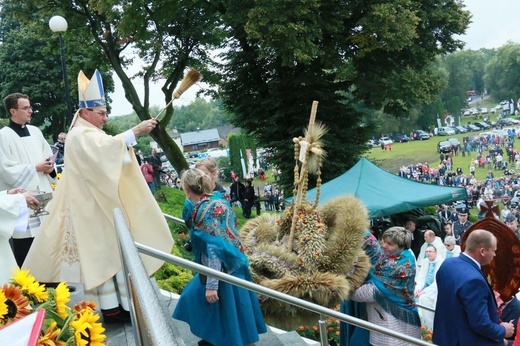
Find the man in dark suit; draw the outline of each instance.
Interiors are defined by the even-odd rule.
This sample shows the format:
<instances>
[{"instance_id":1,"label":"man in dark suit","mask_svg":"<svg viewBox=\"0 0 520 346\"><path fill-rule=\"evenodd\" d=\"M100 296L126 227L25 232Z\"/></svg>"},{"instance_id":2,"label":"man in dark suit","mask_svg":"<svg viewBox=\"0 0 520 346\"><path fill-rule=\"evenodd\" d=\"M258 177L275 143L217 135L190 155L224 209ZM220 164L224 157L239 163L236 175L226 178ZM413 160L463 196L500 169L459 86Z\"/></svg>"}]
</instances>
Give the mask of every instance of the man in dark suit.
<instances>
[{"instance_id":1,"label":"man in dark suit","mask_svg":"<svg viewBox=\"0 0 520 346\"><path fill-rule=\"evenodd\" d=\"M497 247L497 240L493 233L480 229L472 232L466 239L466 247L464 253L459 256L446 259L438 271L436 277L438 289L438 297L434 322L433 343L441 346L461 345L500 346L504 345L504 339L512 336L514 332L514 324L507 322L500 322L495 299L493 291L481 271L481 265L487 265L493 260Z\"/></svg>"},{"instance_id":2,"label":"man in dark suit","mask_svg":"<svg viewBox=\"0 0 520 346\"><path fill-rule=\"evenodd\" d=\"M439 217L442 219L446 220L446 221L451 219L451 210L450 212L449 207L447 204L443 204L441 209L438 213Z\"/></svg>"},{"instance_id":3,"label":"man in dark suit","mask_svg":"<svg viewBox=\"0 0 520 346\"><path fill-rule=\"evenodd\" d=\"M509 321L513 320L513 325L516 326L520 315L520 301L514 296L510 301L504 303L502 307L502 313L500 317L502 321ZM515 333L509 338L507 338L508 342L508 345L512 345L517 332L515 329Z\"/></svg>"}]
</instances>

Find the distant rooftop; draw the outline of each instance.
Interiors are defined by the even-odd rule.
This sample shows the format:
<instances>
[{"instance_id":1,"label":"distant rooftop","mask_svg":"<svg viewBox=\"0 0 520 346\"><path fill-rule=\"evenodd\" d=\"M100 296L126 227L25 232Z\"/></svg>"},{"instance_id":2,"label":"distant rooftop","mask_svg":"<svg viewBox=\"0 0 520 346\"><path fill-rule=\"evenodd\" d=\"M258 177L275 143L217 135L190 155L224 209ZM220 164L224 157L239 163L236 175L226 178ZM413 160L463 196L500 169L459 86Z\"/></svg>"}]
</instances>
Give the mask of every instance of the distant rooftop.
<instances>
[{"instance_id":1,"label":"distant rooftop","mask_svg":"<svg viewBox=\"0 0 520 346\"><path fill-rule=\"evenodd\" d=\"M213 142L217 141L217 143L220 139L219 133L217 129L210 129L208 130L202 130L193 132L189 132L181 134L181 140L183 146L192 145L203 143Z\"/></svg>"}]
</instances>

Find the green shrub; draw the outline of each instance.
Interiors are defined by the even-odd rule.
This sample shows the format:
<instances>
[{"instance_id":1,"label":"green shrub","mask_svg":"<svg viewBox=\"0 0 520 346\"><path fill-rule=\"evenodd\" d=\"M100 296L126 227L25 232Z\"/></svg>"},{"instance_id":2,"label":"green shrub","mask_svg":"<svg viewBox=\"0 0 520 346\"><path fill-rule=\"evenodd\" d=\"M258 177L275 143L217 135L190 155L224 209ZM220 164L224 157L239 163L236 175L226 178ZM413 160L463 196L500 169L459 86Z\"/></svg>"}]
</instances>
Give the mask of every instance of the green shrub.
<instances>
[{"instance_id":1,"label":"green shrub","mask_svg":"<svg viewBox=\"0 0 520 346\"><path fill-rule=\"evenodd\" d=\"M193 272L178 266L166 262L153 276L157 282L159 287L168 291L176 293L180 293L185 286L193 276ZM163 213L176 217L181 218L185 199L185 195L181 190L165 187L155 194L158 203ZM193 260L192 254L184 249L184 245L189 238L188 231L185 226L168 220L168 224L174 240L174 246L172 250L172 254L188 260Z\"/></svg>"}]
</instances>

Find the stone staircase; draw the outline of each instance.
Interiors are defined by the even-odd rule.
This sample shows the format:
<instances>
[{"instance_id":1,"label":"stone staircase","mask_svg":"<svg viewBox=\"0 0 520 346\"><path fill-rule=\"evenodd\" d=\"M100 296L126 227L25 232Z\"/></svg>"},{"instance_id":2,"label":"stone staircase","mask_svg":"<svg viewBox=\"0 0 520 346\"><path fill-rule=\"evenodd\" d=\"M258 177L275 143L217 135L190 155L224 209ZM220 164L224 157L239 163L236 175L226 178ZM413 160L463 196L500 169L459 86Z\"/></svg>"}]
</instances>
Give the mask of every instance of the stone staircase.
<instances>
[{"instance_id":1,"label":"stone staircase","mask_svg":"<svg viewBox=\"0 0 520 346\"><path fill-rule=\"evenodd\" d=\"M173 329L179 332L179 338L183 341L185 346L197 346L200 339L191 333L188 324L182 321L174 320L171 316L177 303L179 296L163 290L160 290L155 286L157 290L164 299L161 308L166 318L170 318ZM269 326L267 333L260 335L260 340L255 345L260 346L319 346L318 342L300 337L296 331L287 332ZM134 336L134 327L130 324L115 324L113 325L104 325L107 338L105 341L107 346L138 346ZM83 300L88 301L97 301L95 297L86 295L81 285L71 284L76 287L76 291L71 293L71 305Z\"/></svg>"}]
</instances>

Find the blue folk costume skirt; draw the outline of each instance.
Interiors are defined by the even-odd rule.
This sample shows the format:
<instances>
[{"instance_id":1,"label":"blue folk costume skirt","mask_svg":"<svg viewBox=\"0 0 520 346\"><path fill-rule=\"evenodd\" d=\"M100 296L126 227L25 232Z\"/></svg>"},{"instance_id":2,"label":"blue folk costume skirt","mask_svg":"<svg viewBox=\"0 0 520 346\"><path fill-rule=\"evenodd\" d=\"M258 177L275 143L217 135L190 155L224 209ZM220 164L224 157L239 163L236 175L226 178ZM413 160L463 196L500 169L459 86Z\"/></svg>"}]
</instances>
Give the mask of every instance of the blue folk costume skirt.
<instances>
[{"instance_id":1,"label":"blue folk costume skirt","mask_svg":"<svg viewBox=\"0 0 520 346\"><path fill-rule=\"evenodd\" d=\"M173 318L183 321L189 324L191 332L198 337L216 346L241 346L259 341L259 333L265 333L266 329L257 294L242 288L220 281L218 285L218 302L211 304L206 301L206 285L201 283L198 273L187 285L182 292L179 301L173 314ZM232 276L246 280L251 281L247 258L240 249L241 245L238 239L238 232L235 226L236 222L227 201L216 199L209 201L204 201L194 208L196 215L190 234L192 242L194 258L201 264L201 257L215 256L229 272Z\"/></svg>"},{"instance_id":2,"label":"blue folk costume skirt","mask_svg":"<svg viewBox=\"0 0 520 346\"><path fill-rule=\"evenodd\" d=\"M259 334L266 332L266 327L256 293L247 290L219 280L218 292L219 300L211 305L205 298L206 286L201 284L198 273L188 284L182 292L180 299L173 314L173 318L189 323L191 332L198 337L216 346L242 346L249 343L256 343L259 339ZM244 278L238 275L232 274L237 277Z\"/></svg>"}]
</instances>

